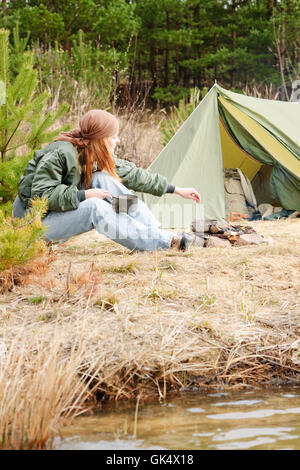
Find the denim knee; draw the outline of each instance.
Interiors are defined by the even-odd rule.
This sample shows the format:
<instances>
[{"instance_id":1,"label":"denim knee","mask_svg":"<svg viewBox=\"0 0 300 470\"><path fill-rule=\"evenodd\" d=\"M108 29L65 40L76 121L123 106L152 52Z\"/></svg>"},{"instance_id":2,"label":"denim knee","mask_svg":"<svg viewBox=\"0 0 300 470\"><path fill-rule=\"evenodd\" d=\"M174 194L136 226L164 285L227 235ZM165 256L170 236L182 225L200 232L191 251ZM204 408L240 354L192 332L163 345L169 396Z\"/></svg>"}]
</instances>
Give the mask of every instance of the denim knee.
<instances>
[{"instance_id":1,"label":"denim knee","mask_svg":"<svg viewBox=\"0 0 300 470\"><path fill-rule=\"evenodd\" d=\"M17 218L21 218L24 217L26 211L19 197L20 196L17 196L14 201L13 206L13 217Z\"/></svg>"},{"instance_id":2,"label":"denim knee","mask_svg":"<svg viewBox=\"0 0 300 470\"><path fill-rule=\"evenodd\" d=\"M92 197L87 199L84 201L84 206L86 210L93 212L103 211L104 204L108 204L105 201L99 198L96 197Z\"/></svg>"}]
</instances>

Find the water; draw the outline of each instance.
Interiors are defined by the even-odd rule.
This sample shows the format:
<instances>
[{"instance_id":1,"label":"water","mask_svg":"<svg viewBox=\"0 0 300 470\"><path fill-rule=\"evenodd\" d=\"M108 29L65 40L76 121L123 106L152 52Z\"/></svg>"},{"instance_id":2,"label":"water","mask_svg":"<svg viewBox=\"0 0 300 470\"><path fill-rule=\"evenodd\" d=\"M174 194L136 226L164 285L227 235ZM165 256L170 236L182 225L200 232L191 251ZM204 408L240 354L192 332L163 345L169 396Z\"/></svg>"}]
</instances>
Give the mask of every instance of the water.
<instances>
[{"instance_id":1,"label":"water","mask_svg":"<svg viewBox=\"0 0 300 470\"><path fill-rule=\"evenodd\" d=\"M65 440L56 442L56 449L82 449L129 450L137 449L202 450L210 450L283 449L287 450L300 449L300 388L290 388L271 391L256 390L231 393L210 393L206 395L195 393L186 393L169 398L165 404L153 403L139 403L137 420L135 424L135 404L127 403L106 404L92 415L77 417L72 426L65 429Z\"/></svg>"}]
</instances>

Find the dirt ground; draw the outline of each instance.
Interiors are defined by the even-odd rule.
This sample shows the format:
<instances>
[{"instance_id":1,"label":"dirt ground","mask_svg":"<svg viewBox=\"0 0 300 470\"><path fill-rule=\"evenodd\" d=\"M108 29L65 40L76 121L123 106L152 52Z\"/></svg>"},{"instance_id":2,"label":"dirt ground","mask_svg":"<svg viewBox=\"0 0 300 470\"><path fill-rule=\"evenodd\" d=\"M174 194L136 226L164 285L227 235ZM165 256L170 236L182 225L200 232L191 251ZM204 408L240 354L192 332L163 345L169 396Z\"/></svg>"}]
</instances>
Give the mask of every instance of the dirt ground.
<instances>
[{"instance_id":1,"label":"dirt ground","mask_svg":"<svg viewBox=\"0 0 300 470\"><path fill-rule=\"evenodd\" d=\"M78 340L78 335L83 333L86 343L85 360L89 367L94 364L101 371L95 380L98 397L115 399L134 396L137 392L156 391L163 397L170 389L182 390L206 387L247 387L254 384L271 385L291 382L300 384L300 219L270 221L258 221L250 223L267 241L255 246L220 248L194 248L187 252L168 251L152 253L133 253L93 231L75 238L61 245L54 245L50 264L39 268L28 277L24 285L18 285L0 297L0 338L7 343L18 333L26 332L27 337L38 335L48 342L60 331L63 338L62 347L66 353Z\"/></svg>"}]
</instances>

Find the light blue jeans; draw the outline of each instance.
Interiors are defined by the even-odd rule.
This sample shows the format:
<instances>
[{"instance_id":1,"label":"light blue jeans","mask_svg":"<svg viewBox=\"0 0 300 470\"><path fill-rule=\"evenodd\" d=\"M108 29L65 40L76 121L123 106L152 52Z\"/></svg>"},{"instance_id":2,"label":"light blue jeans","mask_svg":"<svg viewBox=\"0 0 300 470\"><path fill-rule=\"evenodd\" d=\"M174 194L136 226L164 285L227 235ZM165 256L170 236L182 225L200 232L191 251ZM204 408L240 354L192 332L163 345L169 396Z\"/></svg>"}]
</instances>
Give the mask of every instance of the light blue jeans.
<instances>
[{"instance_id":1,"label":"light blue jeans","mask_svg":"<svg viewBox=\"0 0 300 470\"><path fill-rule=\"evenodd\" d=\"M77 209L64 212L57 212L51 211L43 220L43 225L46 229L45 236L48 241L65 241L75 236L89 231L95 229L100 233L131 250L146 251L162 250L170 248L172 238L174 234L168 231L159 229L159 223L144 202L140 200L139 201L135 212L129 214L123 213L116 213L113 208L111 202L94 197L86 200L80 203ZM93 173L92 179L91 188L101 188L106 190L113 195L117 195L131 193L124 185L105 171ZM13 215L18 218L23 217L25 210L18 196L13 205Z\"/></svg>"}]
</instances>

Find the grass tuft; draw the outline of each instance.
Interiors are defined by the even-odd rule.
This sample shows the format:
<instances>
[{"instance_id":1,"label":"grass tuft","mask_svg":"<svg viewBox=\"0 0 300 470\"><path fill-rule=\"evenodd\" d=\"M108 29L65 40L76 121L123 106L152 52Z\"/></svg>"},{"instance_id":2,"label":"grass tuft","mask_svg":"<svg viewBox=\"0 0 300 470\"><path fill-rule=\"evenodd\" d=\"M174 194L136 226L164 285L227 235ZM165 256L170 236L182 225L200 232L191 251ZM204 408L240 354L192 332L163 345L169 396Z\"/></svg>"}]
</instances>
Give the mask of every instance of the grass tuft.
<instances>
[{"instance_id":1,"label":"grass tuft","mask_svg":"<svg viewBox=\"0 0 300 470\"><path fill-rule=\"evenodd\" d=\"M32 297L28 298L28 302L31 304L36 305L41 304L43 302L44 298L43 296L39 296L35 297Z\"/></svg>"}]
</instances>

